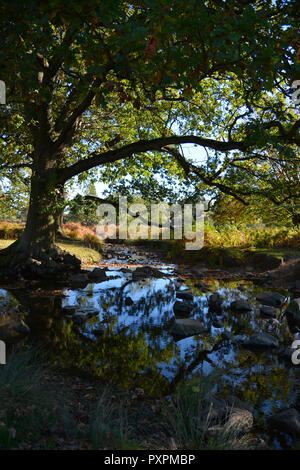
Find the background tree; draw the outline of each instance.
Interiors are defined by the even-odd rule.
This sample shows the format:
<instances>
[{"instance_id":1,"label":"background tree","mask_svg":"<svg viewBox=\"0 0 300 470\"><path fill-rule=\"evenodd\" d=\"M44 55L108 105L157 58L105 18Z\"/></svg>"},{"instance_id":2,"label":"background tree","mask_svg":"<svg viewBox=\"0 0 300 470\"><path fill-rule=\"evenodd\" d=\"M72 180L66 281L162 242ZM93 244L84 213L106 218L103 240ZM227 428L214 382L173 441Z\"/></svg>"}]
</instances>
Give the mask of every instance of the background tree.
<instances>
[{"instance_id":1,"label":"background tree","mask_svg":"<svg viewBox=\"0 0 300 470\"><path fill-rule=\"evenodd\" d=\"M79 194L69 202L66 212L64 217L66 221L79 222L84 225L94 225L98 223L97 210L99 203L96 199L98 198L94 183L90 183L88 186L87 194L83 196ZM90 196L91 199L88 199L84 196ZM95 198L95 200L92 199Z\"/></svg>"}]
</instances>

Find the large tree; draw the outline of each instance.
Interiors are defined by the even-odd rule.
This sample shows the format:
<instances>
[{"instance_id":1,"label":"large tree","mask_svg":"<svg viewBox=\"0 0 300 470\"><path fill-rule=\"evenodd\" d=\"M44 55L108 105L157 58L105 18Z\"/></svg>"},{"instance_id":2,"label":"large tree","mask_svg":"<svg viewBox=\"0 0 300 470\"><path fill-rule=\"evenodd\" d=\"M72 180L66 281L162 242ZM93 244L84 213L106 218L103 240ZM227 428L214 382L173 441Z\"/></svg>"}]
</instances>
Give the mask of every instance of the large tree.
<instances>
[{"instance_id":1,"label":"large tree","mask_svg":"<svg viewBox=\"0 0 300 470\"><path fill-rule=\"evenodd\" d=\"M31 191L27 222L23 236L8 249L1 252L0 261L3 266L14 266L33 258L45 264L66 262L68 257L54 245L57 218L64 204L62 196L66 182L98 167L108 167L124 174L130 168L165 166L172 168L176 165L187 175L197 178L207 186L242 199L248 196L250 191L226 176L236 164L241 172L254 162L263 165L272 149L295 163L299 144L299 121L291 100L293 83L299 70L297 62L297 1L196 1L144 0L128 2L124 1L92 0L85 2L76 0L69 4L60 0L12 0L0 4L1 76L7 87L7 104L0 107L1 118L0 169L7 175L18 172L31 176ZM207 151L207 161L203 164L189 161L180 150L185 143L200 146Z\"/></svg>"}]
</instances>

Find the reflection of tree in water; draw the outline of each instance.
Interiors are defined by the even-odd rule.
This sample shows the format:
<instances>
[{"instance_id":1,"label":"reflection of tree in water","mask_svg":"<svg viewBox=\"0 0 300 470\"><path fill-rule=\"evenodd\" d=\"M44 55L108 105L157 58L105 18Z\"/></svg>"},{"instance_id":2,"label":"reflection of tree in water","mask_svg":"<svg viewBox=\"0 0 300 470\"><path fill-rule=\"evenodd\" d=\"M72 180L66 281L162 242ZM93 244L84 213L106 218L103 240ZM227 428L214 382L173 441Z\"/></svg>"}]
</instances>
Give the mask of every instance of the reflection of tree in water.
<instances>
[{"instance_id":1,"label":"reflection of tree in water","mask_svg":"<svg viewBox=\"0 0 300 470\"><path fill-rule=\"evenodd\" d=\"M122 330L122 326L117 326L117 317L110 318L110 322L102 336L98 338L86 335L84 329L74 326L71 320L63 318L61 311L62 303L62 296L40 295L35 296L33 292L20 291L12 293L16 298L29 312L26 321L31 330L30 341L40 343L55 363L66 368L75 367L86 371L106 381L116 382L120 386L131 388L139 386L153 394L164 392L168 386L167 380L163 377L157 364L163 362L169 362L173 356L173 347L171 343L167 344L163 349L158 349L147 344L145 332L139 331L135 333ZM96 325L95 319L90 319L89 323Z\"/></svg>"},{"instance_id":2,"label":"reflection of tree in water","mask_svg":"<svg viewBox=\"0 0 300 470\"><path fill-rule=\"evenodd\" d=\"M141 329L148 334L148 339L152 337L156 339L159 335L163 335L166 330L166 326L174 317L173 311L174 289L157 289L153 288L153 283L148 282L136 283L127 282L126 287L112 292L108 291L97 292L95 299L100 309L100 319L109 322L109 318L118 317L118 327L130 325L132 329ZM134 297L140 290L144 294L139 296L134 300L132 305L126 307L125 300L128 297Z\"/></svg>"},{"instance_id":3,"label":"reflection of tree in water","mask_svg":"<svg viewBox=\"0 0 300 470\"><path fill-rule=\"evenodd\" d=\"M253 405L258 410L262 410L268 414L272 414L286 406L290 406L296 397L297 387L295 374L299 376L299 372L283 363L278 358L276 354L266 352L256 353L242 349L237 351L233 361L225 365L224 372L224 390L239 396L244 401Z\"/></svg>"},{"instance_id":4,"label":"reflection of tree in water","mask_svg":"<svg viewBox=\"0 0 300 470\"><path fill-rule=\"evenodd\" d=\"M232 392L246 402L251 402L259 409L275 411L275 407L282 407L293 400L294 383L296 371L290 370L281 363L275 351L258 354L233 346L231 342L224 341L221 336L222 329L211 329L211 315L207 307L207 299L204 295L195 303L194 318L200 319L209 332L176 343L170 333L170 326L174 319L173 308L175 294L173 285L168 281L145 280L137 282L125 282L121 288L105 289L90 285L86 289L76 291L76 301L83 306L94 306L100 310L99 316L91 318L83 327L74 326L71 320L63 317L61 312L62 296L49 293L34 295L34 292L12 291L17 300L31 312L25 320L31 330L31 340L43 344L55 362L64 367L74 367L88 372L107 381L112 381L121 386L130 388L139 386L153 394L165 393L175 389L177 385L205 363L212 369L222 369L223 373L219 385L225 393ZM274 334L290 345L291 337L285 318L280 317L280 325L273 324L261 318L256 307L252 313L237 313L225 308L220 316L225 328L237 334L249 335L262 331ZM231 290L230 297L224 289L223 294L227 299L227 305L237 293ZM92 333L96 329L104 329L104 334L98 338ZM126 297L131 297L134 303L130 306L125 304ZM168 385L166 375L170 381Z\"/></svg>"}]
</instances>

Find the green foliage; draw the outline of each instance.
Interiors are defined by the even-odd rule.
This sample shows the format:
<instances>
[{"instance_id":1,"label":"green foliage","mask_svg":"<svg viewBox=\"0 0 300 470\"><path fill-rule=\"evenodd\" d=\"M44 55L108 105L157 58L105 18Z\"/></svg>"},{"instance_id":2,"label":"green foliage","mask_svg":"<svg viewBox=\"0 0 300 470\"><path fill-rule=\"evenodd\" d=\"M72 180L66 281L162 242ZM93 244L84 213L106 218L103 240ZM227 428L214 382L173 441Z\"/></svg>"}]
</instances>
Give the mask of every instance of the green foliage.
<instances>
[{"instance_id":1,"label":"green foliage","mask_svg":"<svg viewBox=\"0 0 300 470\"><path fill-rule=\"evenodd\" d=\"M251 226L252 224L272 226L273 225L291 227L297 225L293 217L295 214L299 213L299 204L297 201L294 205L292 201L277 205L271 202L266 204L266 199L262 197L255 197L251 198L250 205L245 205L235 199L219 194L210 214L211 219L218 225L226 224L239 225L248 224Z\"/></svg>"},{"instance_id":2,"label":"green foliage","mask_svg":"<svg viewBox=\"0 0 300 470\"><path fill-rule=\"evenodd\" d=\"M237 0L211 2L142 0L137 2L92 0L86 5L77 0L70 5L63 1L14 0L8 5L5 1L0 4L0 79L6 81L8 105L0 107L0 158L1 182L9 179L12 190L25 186L39 189L30 200L40 205L38 212L41 216L47 212L56 213L65 206L59 194L62 185L74 177L76 185L100 178L112 188L115 181L128 175L148 181L148 199L162 193L151 181L150 174L173 177L180 193L182 180L187 182L187 196L225 193L251 203L255 195L289 207L289 212L294 213L299 195L299 144L297 108L292 101L291 85L299 73L297 5L295 1L241 2ZM78 220L90 223L94 216L81 207L69 209ZM180 144L185 138L185 143L201 145L204 149L194 159ZM170 191L165 191L164 197L170 197Z\"/></svg>"},{"instance_id":3,"label":"green foliage","mask_svg":"<svg viewBox=\"0 0 300 470\"><path fill-rule=\"evenodd\" d=\"M27 187L20 182L14 182L10 185L2 185L2 191L1 188L1 184L2 176L0 172L0 221L5 220L13 221L18 222L23 222L25 219L28 206L28 200L29 192Z\"/></svg>"},{"instance_id":4,"label":"green foliage","mask_svg":"<svg viewBox=\"0 0 300 470\"><path fill-rule=\"evenodd\" d=\"M74 199L70 201L68 205L68 209L63 218L68 222L78 222L85 226L94 225L98 223L98 218L96 213L97 211L98 203L93 201L85 201L84 196L78 195Z\"/></svg>"}]
</instances>

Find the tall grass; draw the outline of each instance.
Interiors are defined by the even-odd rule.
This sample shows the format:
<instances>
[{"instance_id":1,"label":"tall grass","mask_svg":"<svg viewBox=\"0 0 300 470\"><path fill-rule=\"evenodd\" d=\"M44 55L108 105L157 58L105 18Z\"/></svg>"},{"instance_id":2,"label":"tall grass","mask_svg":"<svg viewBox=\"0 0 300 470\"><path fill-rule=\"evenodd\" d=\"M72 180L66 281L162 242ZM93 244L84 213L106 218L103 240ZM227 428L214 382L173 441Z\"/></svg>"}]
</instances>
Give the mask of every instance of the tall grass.
<instances>
[{"instance_id":1,"label":"tall grass","mask_svg":"<svg viewBox=\"0 0 300 470\"><path fill-rule=\"evenodd\" d=\"M47 432L51 425L59 425L63 428L66 435L70 436L75 428L72 418L65 405L62 397L58 397L57 392L49 386L49 383L45 380L46 368L41 362L42 355L40 350L36 349L30 350L21 350L15 349L9 356L6 364L0 367L0 449L5 449L16 448L21 443L29 443L34 446Z\"/></svg>"},{"instance_id":2,"label":"tall grass","mask_svg":"<svg viewBox=\"0 0 300 470\"><path fill-rule=\"evenodd\" d=\"M90 433L94 449L100 450L107 449L121 450L138 449L139 445L134 441L130 439L130 429L128 425L126 410L122 406L122 404L116 405L111 398L112 394L109 388L107 388L101 393L94 416L92 418L90 426Z\"/></svg>"},{"instance_id":3,"label":"tall grass","mask_svg":"<svg viewBox=\"0 0 300 470\"><path fill-rule=\"evenodd\" d=\"M173 437L172 436L173 448L184 450L227 450L246 449L249 442L247 435L242 435L239 428L238 430L230 424L230 420L227 419L225 423L220 422L213 426L210 420L209 412L205 412L209 398L214 397L212 393L216 378L212 375L207 377L198 376L188 381L178 389L166 414L166 419L168 420Z\"/></svg>"},{"instance_id":4,"label":"tall grass","mask_svg":"<svg viewBox=\"0 0 300 470\"><path fill-rule=\"evenodd\" d=\"M233 247L246 247L269 248L285 248L300 249L300 229L296 228L253 226L242 224L229 224L215 225L210 222L206 222L204 229L204 240L206 246Z\"/></svg>"}]
</instances>

